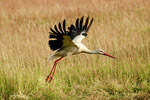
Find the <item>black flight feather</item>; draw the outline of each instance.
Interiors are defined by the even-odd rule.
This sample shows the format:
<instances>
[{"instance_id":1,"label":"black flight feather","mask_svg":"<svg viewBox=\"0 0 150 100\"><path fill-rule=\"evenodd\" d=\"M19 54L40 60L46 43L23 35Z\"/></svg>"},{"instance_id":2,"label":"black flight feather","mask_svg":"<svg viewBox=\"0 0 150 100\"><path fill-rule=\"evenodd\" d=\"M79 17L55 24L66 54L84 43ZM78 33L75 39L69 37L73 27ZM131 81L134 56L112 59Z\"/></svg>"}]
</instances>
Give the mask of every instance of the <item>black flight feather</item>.
<instances>
[{"instance_id":1,"label":"black flight feather","mask_svg":"<svg viewBox=\"0 0 150 100\"><path fill-rule=\"evenodd\" d=\"M63 22L63 29L65 33L66 31L65 19Z\"/></svg>"},{"instance_id":2,"label":"black flight feather","mask_svg":"<svg viewBox=\"0 0 150 100\"><path fill-rule=\"evenodd\" d=\"M88 33L88 31L91 26L93 22L93 17L92 20L91 20L89 25L86 30Z\"/></svg>"},{"instance_id":3,"label":"black flight feather","mask_svg":"<svg viewBox=\"0 0 150 100\"><path fill-rule=\"evenodd\" d=\"M89 16L88 16L85 23L84 28L85 29L86 29L88 24L89 18Z\"/></svg>"},{"instance_id":4,"label":"black flight feather","mask_svg":"<svg viewBox=\"0 0 150 100\"><path fill-rule=\"evenodd\" d=\"M76 21L76 28L79 29L79 17Z\"/></svg>"},{"instance_id":5,"label":"black flight feather","mask_svg":"<svg viewBox=\"0 0 150 100\"><path fill-rule=\"evenodd\" d=\"M61 32L62 33L63 33L60 22L59 23L59 29Z\"/></svg>"},{"instance_id":6,"label":"black flight feather","mask_svg":"<svg viewBox=\"0 0 150 100\"><path fill-rule=\"evenodd\" d=\"M57 32L56 32L51 28L50 27L51 32L55 34L57 34Z\"/></svg>"},{"instance_id":7,"label":"black flight feather","mask_svg":"<svg viewBox=\"0 0 150 100\"><path fill-rule=\"evenodd\" d=\"M82 29L83 19L83 15L80 21L80 29Z\"/></svg>"},{"instance_id":8,"label":"black flight feather","mask_svg":"<svg viewBox=\"0 0 150 100\"><path fill-rule=\"evenodd\" d=\"M57 33L60 33L58 29L57 28L56 24L55 26L55 31L56 29Z\"/></svg>"}]
</instances>

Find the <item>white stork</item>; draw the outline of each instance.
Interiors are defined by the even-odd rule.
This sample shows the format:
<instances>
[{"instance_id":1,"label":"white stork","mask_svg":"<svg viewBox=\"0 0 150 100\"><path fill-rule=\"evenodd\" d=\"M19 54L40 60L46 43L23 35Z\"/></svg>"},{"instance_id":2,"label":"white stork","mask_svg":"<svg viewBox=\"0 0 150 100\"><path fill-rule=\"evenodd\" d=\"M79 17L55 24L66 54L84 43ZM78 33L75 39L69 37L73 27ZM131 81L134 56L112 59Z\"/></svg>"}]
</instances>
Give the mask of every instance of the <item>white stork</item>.
<instances>
[{"instance_id":1,"label":"white stork","mask_svg":"<svg viewBox=\"0 0 150 100\"><path fill-rule=\"evenodd\" d=\"M83 24L83 21L84 17L82 16L81 19L77 18L75 25L71 24L70 28L69 26L67 31L66 29L65 21L64 19L62 27L60 21L57 28L56 24L55 26L55 30L51 28L49 29L51 30L49 38L50 38L49 43L49 45L50 49L54 51L57 50L56 53L51 55L49 59L50 60L54 60L52 59L58 58L55 62L52 69L50 73L46 79L46 83L49 79L49 83L52 80L55 72L57 63L64 57L71 55L73 55L81 53L94 54L98 54L108 56L114 58L114 57L106 53L101 49L93 50L89 50L82 42L81 44L82 39L86 37L89 29L93 22L93 17L89 23L89 17L86 18L85 24Z\"/></svg>"}]
</instances>

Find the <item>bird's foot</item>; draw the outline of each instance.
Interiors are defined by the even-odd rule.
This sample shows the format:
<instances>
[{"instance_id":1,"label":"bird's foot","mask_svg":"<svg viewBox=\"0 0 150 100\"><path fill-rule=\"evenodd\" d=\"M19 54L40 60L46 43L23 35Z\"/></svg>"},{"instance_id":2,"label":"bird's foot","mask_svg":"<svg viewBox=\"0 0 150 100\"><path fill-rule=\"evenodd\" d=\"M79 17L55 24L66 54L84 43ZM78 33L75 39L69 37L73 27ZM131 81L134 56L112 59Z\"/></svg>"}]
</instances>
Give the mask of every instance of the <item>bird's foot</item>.
<instances>
[{"instance_id":1,"label":"bird's foot","mask_svg":"<svg viewBox=\"0 0 150 100\"><path fill-rule=\"evenodd\" d=\"M48 82L48 80L49 80L49 83L52 81L53 78L53 76L50 77L49 74L46 79L46 82ZM50 79L50 80L49 79Z\"/></svg>"},{"instance_id":2,"label":"bird's foot","mask_svg":"<svg viewBox=\"0 0 150 100\"><path fill-rule=\"evenodd\" d=\"M50 77L49 83L52 81L53 77Z\"/></svg>"},{"instance_id":3,"label":"bird's foot","mask_svg":"<svg viewBox=\"0 0 150 100\"><path fill-rule=\"evenodd\" d=\"M46 79L46 82L49 80L50 76L48 75Z\"/></svg>"}]
</instances>

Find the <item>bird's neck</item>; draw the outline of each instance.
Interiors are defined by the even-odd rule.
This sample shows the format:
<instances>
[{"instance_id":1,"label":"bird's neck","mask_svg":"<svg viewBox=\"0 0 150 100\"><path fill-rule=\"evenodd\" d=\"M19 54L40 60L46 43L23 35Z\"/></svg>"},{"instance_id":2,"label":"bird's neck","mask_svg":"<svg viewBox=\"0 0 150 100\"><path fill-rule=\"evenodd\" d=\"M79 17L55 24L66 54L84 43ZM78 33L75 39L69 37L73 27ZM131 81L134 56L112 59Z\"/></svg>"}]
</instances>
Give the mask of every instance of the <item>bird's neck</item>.
<instances>
[{"instance_id":1,"label":"bird's neck","mask_svg":"<svg viewBox=\"0 0 150 100\"><path fill-rule=\"evenodd\" d=\"M85 53L92 54L100 54L99 50L98 49L96 50L89 50Z\"/></svg>"}]
</instances>

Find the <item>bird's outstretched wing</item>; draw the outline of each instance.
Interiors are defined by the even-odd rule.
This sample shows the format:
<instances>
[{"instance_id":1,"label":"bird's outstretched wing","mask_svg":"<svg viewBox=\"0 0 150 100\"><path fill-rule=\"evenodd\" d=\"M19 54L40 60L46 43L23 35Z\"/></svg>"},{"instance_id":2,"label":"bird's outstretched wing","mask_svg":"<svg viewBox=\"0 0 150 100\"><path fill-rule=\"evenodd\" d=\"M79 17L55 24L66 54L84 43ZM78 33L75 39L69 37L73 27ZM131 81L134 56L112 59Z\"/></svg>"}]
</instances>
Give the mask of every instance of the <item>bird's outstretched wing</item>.
<instances>
[{"instance_id":1,"label":"bird's outstretched wing","mask_svg":"<svg viewBox=\"0 0 150 100\"><path fill-rule=\"evenodd\" d=\"M59 49L63 47L63 40L65 39L64 36L67 36L68 31L66 31L66 24L64 19L63 24L62 26L60 22L59 21L58 28L57 27L55 24L54 29L50 28L51 32L49 32L50 34L49 39L50 37L49 44L50 49L54 51L55 50Z\"/></svg>"},{"instance_id":2,"label":"bird's outstretched wing","mask_svg":"<svg viewBox=\"0 0 150 100\"><path fill-rule=\"evenodd\" d=\"M74 26L72 23L70 27L68 27L69 31L68 33L70 35L71 39L73 40L76 36L81 35L81 33L83 33L84 34L85 33L86 34L88 31L93 22L93 18L91 20L90 23L89 23L89 17L86 18L85 24L83 25L83 20L84 20L84 17L82 16L81 19L78 18L76 19L76 22ZM88 23L90 24L88 25ZM83 33L83 32L85 32Z\"/></svg>"},{"instance_id":3,"label":"bird's outstretched wing","mask_svg":"<svg viewBox=\"0 0 150 100\"><path fill-rule=\"evenodd\" d=\"M83 21L84 17L81 17L80 21L78 17L74 26L72 23L70 27L69 26L67 31L66 29L66 22L64 19L62 26L60 22L59 21L58 28L55 24L54 29L50 28L51 32L50 33L49 39L50 38L49 42L49 46L51 50L56 51L54 50L58 50L66 46L75 45L72 40L74 40L77 36L81 42L82 38L81 40L80 37L81 35L86 36L89 29L92 24L93 20L93 17L90 22L89 24L89 17L87 17L87 18L84 25L83 26Z\"/></svg>"}]
</instances>

